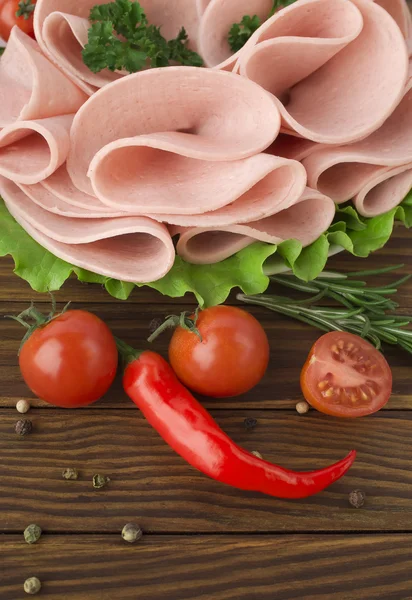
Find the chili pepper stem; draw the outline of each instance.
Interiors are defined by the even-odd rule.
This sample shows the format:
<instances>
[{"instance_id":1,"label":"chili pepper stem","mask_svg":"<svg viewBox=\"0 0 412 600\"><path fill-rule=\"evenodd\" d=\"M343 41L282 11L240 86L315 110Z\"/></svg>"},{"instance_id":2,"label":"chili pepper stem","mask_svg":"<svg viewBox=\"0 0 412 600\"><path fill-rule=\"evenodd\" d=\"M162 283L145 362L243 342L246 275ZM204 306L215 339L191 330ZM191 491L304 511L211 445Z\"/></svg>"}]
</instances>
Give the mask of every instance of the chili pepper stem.
<instances>
[{"instance_id":1,"label":"chili pepper stem","mask_svg":"<svg viewBox=\"0 0 412 600\"><path fill-rule=\"evenodd\" d=\"M123 363L124 369L131 363L139 358L143 351L136 350L132 347L119 338L115 337L116 346Z\"/></svg>"}]
</instances>

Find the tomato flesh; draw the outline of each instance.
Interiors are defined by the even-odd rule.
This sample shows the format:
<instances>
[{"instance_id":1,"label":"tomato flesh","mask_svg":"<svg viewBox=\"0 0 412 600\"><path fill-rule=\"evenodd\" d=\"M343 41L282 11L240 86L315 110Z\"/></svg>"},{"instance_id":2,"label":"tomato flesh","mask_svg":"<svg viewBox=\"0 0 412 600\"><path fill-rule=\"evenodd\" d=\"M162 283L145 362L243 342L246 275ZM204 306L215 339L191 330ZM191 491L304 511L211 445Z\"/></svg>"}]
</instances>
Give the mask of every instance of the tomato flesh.
<instances>
[{"instance_id":1,"label":"tomato flesh","mask_svg":"<svg viewBox=\"0 0 412 600\"><path fill-rule=\"evenodd\" d=\"M384 356L368 342L356 335L344 332L331 332L321 337L313 346L301 374L301 388L306 399L312 406L320 411L330 415L342 417L357 417L371 414L382 408L389 400L392 389L392 372Z\"/></svg>"},{"instance_id":2,"label":"tomato flesh","mask_svg":"<svg viewBox=\"0 0 412 600\"><path fill-rule=\"evenodd\" d=\"M20 370L26 383L36 396L56 406L70 408L88 405L97 400L104 395L112 383L117 370L118 358L116 343L110 330L97 316L83 310L74 310L65 312L34 332L22 347L19 357Z\"/></svg>"},{"instance_id":3,"label":"tomato flesh","mask_svg":"<svg viewBox=\"0 0 412 600\"><path fill-rule=\"evenodd\" d=\"M33 13L27 19L23 16L16 16L16 13L19 9L19 0L0 0L0 37L6 42L9 38L12 28L16 25L24 32L34 38ZM35 0L32 0L31 4L35 4Z\"/></svg>"},{"instance_id":4,"label":"tomato flesh","mask_svg":"<svg viewBox=\"0 0 412 600\"><path fill-rule=\"evenodd\" d=\"M169 361L179 379L190 389L203 395L215 397L227 397L242 394L254 387L263 377L269 361L269 343L265 332L257 320L249 313L239 308L227 306L217 306L203 310L199 314L196 326L201 335L202 340L194 333L179 327L174 332L169 347Z\"/></svg>"}]
</instances>

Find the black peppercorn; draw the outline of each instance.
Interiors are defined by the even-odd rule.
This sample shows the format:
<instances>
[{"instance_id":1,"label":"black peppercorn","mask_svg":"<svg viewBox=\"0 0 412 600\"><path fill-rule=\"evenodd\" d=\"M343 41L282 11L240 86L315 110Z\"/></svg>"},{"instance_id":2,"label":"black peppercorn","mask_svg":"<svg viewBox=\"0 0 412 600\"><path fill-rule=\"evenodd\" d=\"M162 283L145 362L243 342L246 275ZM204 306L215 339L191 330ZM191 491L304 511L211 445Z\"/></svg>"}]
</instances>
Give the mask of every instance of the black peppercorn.
<instances>
[{"instance_id":1,"label":"black peppercorn","mask_svg":"<svg viewBox=\"0 0 412 600\"><path fill-rule=\"evenodd\" d=\"M360 508L365 504L365 500L366 496L364 492L360 490L353 490L349 495L349 502L352 507L356 508Z\"/></svg>"},{"instance_id":2,"label":"black peppercorn","mask_svg":"<svg viewBox=\"0 0 412 600\"><path fill-rule=\"evenodd\" d=\"M18 435L23 436L30 434L32 432L33 426L32 422L30 420L25 419L25 420L18 420L15 426L15 430Z\"/></svg>"},{"instance_id":3,"label":"black peppercorn","mask_svg":"<svg viewBox=\"0 0 412 600\"><path fill-rule=\"evenodd\" d=\"M249 431L255 428L257 424L257 419L249 417L244 419L244 425L246 430Z\"/></svg>"}]
</instances>

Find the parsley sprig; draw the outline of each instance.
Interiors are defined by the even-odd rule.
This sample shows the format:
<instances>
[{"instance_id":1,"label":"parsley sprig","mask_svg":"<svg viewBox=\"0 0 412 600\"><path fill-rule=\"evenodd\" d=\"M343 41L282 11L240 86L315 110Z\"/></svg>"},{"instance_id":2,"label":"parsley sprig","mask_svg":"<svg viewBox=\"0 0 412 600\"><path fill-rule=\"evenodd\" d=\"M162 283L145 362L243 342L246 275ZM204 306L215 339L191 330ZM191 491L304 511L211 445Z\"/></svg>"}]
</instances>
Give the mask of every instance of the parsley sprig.
<instances>
[{"instance_id":1,"label":"parsley sprig","mask_svg":"<svg viewBox=\"0 0 412 600\"><path fill-rule=\"evenodd\" d=\"M262 24L261 19L256 15L250 16L245 14L239 23L234 23L229 30L228 39L230 47L233 52L236 52L241 49L254 33ZM278 10L286 7L294 3L297 0L273 0L273 5L268 17L269 19Z\"/></svg>"},{"instance_id":2,"label":"parsley sprig","mask_svg":"<svg viewBox=\"0 0 412 600\"><path fill-rule=\"evenodd\" d=\"M88 41L82 53L83 61L92 72L97 73L106 68L112 71L123 70L133 73L148 67L162 67L177 64L193 66L203 66L203 61L198 54L187 47L188 37L183 26L176 38L168 41L162 35L159 27L149 23L143 10L138 2L127 0L116 0L110 3L96 6L90 11L90 20L92 24L88 32Z\"/></svg>"}]
</instances>

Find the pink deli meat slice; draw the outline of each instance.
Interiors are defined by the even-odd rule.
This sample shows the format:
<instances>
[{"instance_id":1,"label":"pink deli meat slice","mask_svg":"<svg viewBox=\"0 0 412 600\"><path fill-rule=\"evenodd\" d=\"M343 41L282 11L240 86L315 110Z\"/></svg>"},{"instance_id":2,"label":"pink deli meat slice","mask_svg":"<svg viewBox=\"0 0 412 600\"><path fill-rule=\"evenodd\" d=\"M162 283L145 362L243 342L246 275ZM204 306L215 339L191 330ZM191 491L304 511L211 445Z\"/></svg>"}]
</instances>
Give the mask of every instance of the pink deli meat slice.
<instances>
[{"instance_id":1,"label":"pink deli meat slice","mask_svg":"<svg viewBox=\"0 0 412 600\"><path fill-rule=\"evenodd\" d=\"M70 142L69 135L70 126L73 120L73 115L66 115L58 117L52 117L47 119L28 121L19 121L3 129L0 133L0 175L19 183L28 184L35 184L45 179L59 168L65 161L68 155Z\"/></svg>"},{"instance_id":2,"label":"pink deli meat slice","mask_svg":"<svg viewBox=\"0 0 412 600\"><path fill-rule=\"evenodd\" d=\"M174 154L214 162L229 162L253 156L268 147L278 135L280 124L280 116L273 97L254 83L230 73L192 67L170 67L149 70L125 77L104 87L91 97L76 114L71 133L71 148L67 163L68 172L76 187L85 193L94 194L88 174L90 165L96 154L106 146L114 142L109 150L131 153L139 152L137 137L157 133L150 137L157 143L172 147ZM91 174L99 187L106 183L96 181L96 158ZM148 147L145 151L149 161L153 153ZM108 156L107 149L102 151L104 157ZM120 150L116 150L116 145L125 146ZM130 175L132 182L134 177L132 168ZM170 212L163 207L162 212ZM209 207L203 207L204 213Z\"/></svg>"},{"instance_id":3,"label":"pink deli meat slice","mask_svg":"<svg viewBox=\"0 0 412 600\"><path fill-rule=\"evenodd\" d=\"M222 208L200 214L179 215L175 214L164 214L152 215L155 219L170 224L188 227L205 227L224 226L254 221L268 217L296 203L304 192L306 183L306 173L304 167L298 162L267 155L261 154L254 158L267 161L272 170L253 187L233 202ZM245 163L253 159L245 159Z\"/></svg>"},{"instance_id":4,"label":"pink deli meat slice","mask_svg":"<svg viewBox=\"0 0 412 600\"><path fill-rule=\"evenodd\" d=\"M229 45L228 36L230 30L233 24L241 22L242 18L246 15L252 16L256 15L262 23L266 20L273 6L273 0L213 0L205 2L199 29L199 52L203 59L206 66L217 68L224 70L232 70L235 64L237 59L240 55L240 51L233 53Z\"/></svg>"},{"instance_id":5,"label":"pink deli meat slice","mask_svg":"<svg viewBox=\"0 0 412 600\"><path fill-rule=\"evenodd\" d=\"M0 191L11 214L34 240L58 257L74 265L105 276L125 281L142 283L157 280L166 274L173 265L175 253L171 237L165 226L145 217L132 217L89 219L72 219L56 215L44 210L31 201L13 182L2 178L0 182Z\"/></svg>"},{"instance_id":6,"label":"pink deli meat slice","mask_svg":"<svg viewBox=\"0 0 412 600\"><path fill-rule=\"evenodd\" d=\"M412 51L412 21L411 10L406 0L375 0L375 2L385 9L394 19L398 25L406 41L409 52L410 55Z\"/></svg>"},{"instance_id":7,"label":"pink deli meat slice","mask_svg":"<svg viewBox=\"0 0 412 600\"><path fill-rule=\"evenodd\" d=\"M183 215L189 220L201 214L213 212L219 222L226 218L231 222L248 221L253 214L257 218L275 212L278 204L286 200L293 186L297 188L295 196L302 192L306 182L306 172L299 163L277 158L263 153L241 160L213 162L176 153L183 152L182 144L173 145L173 141L167 141L176 134L162 134L162 139L158 136L142 136L129 140L121 140L108 145L97 154L90 167L89 173L96 196L109 207L142 214L165 214Z\"/></svg>"},{"instance_id":8,"label":"pink deli meat slice","mask_svg":"<svg viewBox=\"0 0 412 600\"><path fill-rule=\"evenodd\" d=\"M34 21L36 37L44 53L50 57L80 87L89 95L93 94L96 89L118 78L120 74L104 70L97 74L93 74L83 63L81 55L82 50L87 42L90 10L96 5L107 4L107 0L38 0L36 7ZM191 42L190 46L195 50L199 20L196 0L139 0L150 23L161 27L162 34L168 39L173 39L184 25Z\"/></svg>"},{"instance_id":9,"label":"pink deli meat slice","mask_svg":"<svg viewBox=\"0 0 412 600\"><path fill-rule=\"evenodd\" d=\"M5 51L0 62L0 128L6 127L18 121L47 118L76 112L88 97L43 55L37 43L15 26L12 31Z\"/></svg>"},{"instance_id":10,"label":"pink deli meat slice","mask_svg":"<svg viewBox=\"0 0 412 600\"><path fill-rule=\"evenodd\" d=\"M334 199L338 203L345 202L360 194L356 204L365 216L376 215L391 209L402 201L404 185L400 185L400 181L407 181L407 175L395 170L412 163L412 79L408 85L405 95L398 107L381 128L368 137L361 141L350 145L332 148L324 148L310 154L303 162L308 174L308 184ZM378 191L372 193L372 188L376 185L387 193L386 202ZM388 189L394 185L392 192Z\"/></svg>"},{"instance_id":11,"label":"pink deli meat slice","mask_svg":"<svg viewBox=\"0 0 412 600\"><path fill-rule=\"evenodd\" d=\"M111 211L107 206L103 212L100 208L94 208L92 204L87 208L83 208L67 202L58 197L48 190L40 183L36 184L30 185L17 184L20 189L36 204L45 210L64 217L87 219L85 218L93 219L109 217L129 216L124 213L117 211Z\"/></svg>"},{"instance_id":12,"label":"pink deli meat slice","mask_svg":"<svg viewBox=\"0 0 412 600\"><path fill-rule=\"evenodd\" d=\"M82 192L75 187L68 174L65 163L54 173L46 179L40 182L40 185L51 195L62 202L61 207L63 208L69 205L75 208L83 209L85 211L90 211L103 213L107 213L111 210L94 196L89 195Z\"/></svg>"},{"instance_id":13,"label":"pink deli meat slice","mask_svg":"<svg viewBox=\"0 0 412 600\"><path fill-rule=\"evenodd\" d=\"M374 176L370 178L366 184L354 198L353 202L359 213L366 217L373 217L384 213L394 208L399 205L412 188L412 163L410 164L395 168L382 169L377 171Z\"/></svg>"},{"instance_id":14,"label":"pink deli meat slice","mask_svg":"<svg viewBox=\"0 0 412 600\"><path fill-rule=\"evenodd\" d=\"M407 78L408 58L405 40L398 26L388 12L370 0L301 0L277 13L262 25L242 50L239 58L240 74L256 82L275 95L282 117L283 126L304 138L321 143L340 144L358 141L378 129L391 114L401 99Z\"/></svg>"},{"instance_id":15,"label":"pink deli meat slice","mask_svg":"<svg viewBox=\"0 0 412 600\"><path fill-rule=\"evenodd\" d=\"M256 241L266 242L276 244L288 239L297 239L305 246L313 242L331 225L335 212L335 206L331 199L322 195L317 191L306 188L299 201L293 206L265 219L246 224L212 228L200 227L187 229L176 227L171 229L172 235L180 234L179 240L177 244L177 253L185 260L194 264L211 264L223 260Z\"/></svg>"}]
</instances>

